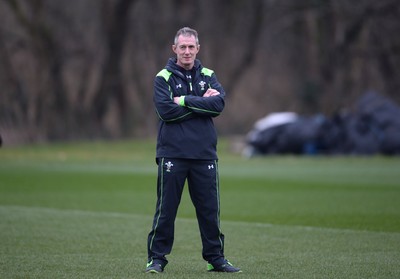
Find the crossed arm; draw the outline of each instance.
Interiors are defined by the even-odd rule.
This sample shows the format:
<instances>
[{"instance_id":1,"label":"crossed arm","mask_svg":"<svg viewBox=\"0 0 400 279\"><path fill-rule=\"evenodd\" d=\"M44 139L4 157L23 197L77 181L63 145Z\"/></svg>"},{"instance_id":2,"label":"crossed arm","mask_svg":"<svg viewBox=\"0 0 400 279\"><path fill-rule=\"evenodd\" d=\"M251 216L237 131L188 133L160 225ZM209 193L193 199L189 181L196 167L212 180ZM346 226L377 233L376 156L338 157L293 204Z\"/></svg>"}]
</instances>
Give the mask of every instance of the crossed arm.
<instances>
[{"instance_id":1,"label":"crossed arm","mask_svg":"<svg viewBox=\"0 0 400 279\"><path fill-rule=\"evenodd\" d=\"M207 97L216 96L220 94L221 93L216 90L211 88L210 88L204 93L203 97ZM178 104L178 106L181 102L181 100L182 96L177 96L179 97L174 97L174 103Z\"/></svg>"},{"instance_id":2,"label":"crossed arm","mask_svg":"<svg viewBox=\"0 0 400 279\"><path fill-rule=\"evenodd\" d=\"M170 86L165 81L162 77L157 77L155 81L154 103L156 107L156 111L160 119L166 122L177 122L193 118L201 115L214 117L219 115L222 111L224 107L224 97L225 93L215 78L211 83L211 87L201 96L187 95L174 97Z\"/></svg>"}]
</instances>

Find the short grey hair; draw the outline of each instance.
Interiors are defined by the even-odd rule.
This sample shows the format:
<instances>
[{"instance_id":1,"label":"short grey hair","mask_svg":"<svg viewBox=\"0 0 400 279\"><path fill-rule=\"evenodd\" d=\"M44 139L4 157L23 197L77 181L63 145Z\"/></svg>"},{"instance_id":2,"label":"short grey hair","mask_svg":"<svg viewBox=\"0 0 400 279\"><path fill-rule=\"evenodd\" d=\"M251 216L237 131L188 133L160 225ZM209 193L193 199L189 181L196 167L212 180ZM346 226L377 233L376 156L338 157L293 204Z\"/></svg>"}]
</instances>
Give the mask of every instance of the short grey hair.
<instances>
[{"instance_id":1,"label":"short grey hair","mask_svg":"<svg viewBox=\"0 0 400 279\"><path fill-rule=\"evenodd\" d=\"M191 28L187 27L182 27L184 28L179 29L176 34L174 40L174 45L176 45L178 41L178 37L181 35L189 37L192 36L194 36L196 41L196 44L199 45L199 40L197 31Z\"/></svg>"}]
</instances>

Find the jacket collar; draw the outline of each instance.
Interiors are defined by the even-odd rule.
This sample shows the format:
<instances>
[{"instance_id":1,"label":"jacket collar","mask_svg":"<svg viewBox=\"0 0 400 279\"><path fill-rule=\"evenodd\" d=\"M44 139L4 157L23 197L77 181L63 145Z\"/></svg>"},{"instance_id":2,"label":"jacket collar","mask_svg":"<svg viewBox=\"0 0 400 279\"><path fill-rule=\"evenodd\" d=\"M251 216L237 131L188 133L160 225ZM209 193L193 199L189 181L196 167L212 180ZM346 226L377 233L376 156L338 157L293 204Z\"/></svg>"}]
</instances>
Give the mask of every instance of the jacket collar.
<instances>
[{"instance_id":1,"label":"jacket collar","mask_svg":"<svg viewBox=\"0 0 400 279\"><path fill-rule=\"evenodd\" d=\"M169 59L165 68L170 71L178 75L183 77L187 70L177 64L177 58L175 57L173 57ZM202 66L200 60L196 59L193 67L192 70L193 71L201 70Z\"/></svg>"}]
</instances>

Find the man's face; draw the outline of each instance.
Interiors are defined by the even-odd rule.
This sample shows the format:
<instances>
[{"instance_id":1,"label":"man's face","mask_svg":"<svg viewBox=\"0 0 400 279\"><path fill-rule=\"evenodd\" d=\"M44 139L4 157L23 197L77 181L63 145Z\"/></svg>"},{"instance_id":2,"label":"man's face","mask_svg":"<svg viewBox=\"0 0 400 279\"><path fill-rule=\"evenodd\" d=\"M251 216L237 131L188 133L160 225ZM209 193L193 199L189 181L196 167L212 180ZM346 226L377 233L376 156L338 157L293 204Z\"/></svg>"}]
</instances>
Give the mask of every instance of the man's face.
<instances>
[{"instance_id":1,"label":"man's face","mask_svg":"<svg viewBox=\"0 0 400 279\"><path fill-rule=\"evenodd\" d=\"M177 40L177 44L172 46L173 51L176 53L177 57L177 64L182 67L188 70L192 68L194 66L194 62L196 58L197 53L199 52L200 47L201 46L196 44L196 40L194 36L186 36L180 35Z\"/></svg>"}]
</instances>

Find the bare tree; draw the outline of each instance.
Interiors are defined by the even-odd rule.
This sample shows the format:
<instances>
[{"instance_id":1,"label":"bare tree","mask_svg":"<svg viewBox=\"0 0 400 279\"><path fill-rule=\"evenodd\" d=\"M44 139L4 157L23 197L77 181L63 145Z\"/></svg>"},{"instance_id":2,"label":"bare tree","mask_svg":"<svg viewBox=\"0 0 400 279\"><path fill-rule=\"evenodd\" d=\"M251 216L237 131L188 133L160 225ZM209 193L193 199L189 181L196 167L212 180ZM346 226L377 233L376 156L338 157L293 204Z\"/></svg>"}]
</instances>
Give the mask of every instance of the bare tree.
<instances>
[{"instance_id":1,"label":"bare tree","mask_svg":"<svg viewBox=\"0 0 400 279\"><path fill-rule=\"evenodd\" d=\"M68 125L68 119L64 118L69 108L66 99L66 93L63 89L61 74L62 62L63 57L60 53L50 28L44 20L44 5L42 0L36 0L25 3L21 3L16 0L7 0L6 2L20 27L26 36L26 42L21 48L20 52L24 52L27 62L32 64L33 69L22 69L33 78L29 92L24 92L28 87L24 86L17 82L14 83L17 89L17 93L20 97L16 99L20 102L21 107L26 107L25 118L20 120L26 122L29 129L28 134L32 136L35 128L43 133L43 137L51 139L62 138L66 136L64 125ZM12 61L7 59L9 68L22 67L14 65ZM21 74L14 71L10 73L15 76ZM3 46L3 51L10 51ZM22 80L14 77L14 81ZM9 53L11 57L14 55Z\"/></svg>"},{"instance_id":2,"label":"bare tree","mask_svg":"<svg viewBox=\"0 0 400 279\"><path fill-rule=\"evenodd\" d=\"M218 129L224 133L245 133L257 118L274 111L287 110L308 114L320 112L330 114L350 105L366 90L373 89L400 101L398 90L400 83L399 28L400 2L396 0L374 1L370 0L352 1L341 0L273 1L261 0L245 1L237 0L205 1L163 0L94 0L76 1L50 0L0 0L0 119L0 132L5 143L12 141L21 142L91 138L112 138L154 135L157 121L153 108L152 99L154 77L173 54L170 47L176 30L186 25L199 30L201 43L200 58L206 66L214 69L227 92L227 105L223 115L216 119Z\"/></svg>"},{"instance_id":3,"label":"bare tree","mask_svg":"<svg viewBox=\"0 0 400 279\"><path fill-rule=\"evenodd\" d=\"M128 30L128 24L129 12L131 7L135 1L131 0L122 0L114 1L104 0L101 7L102 13L102 18L101 22L104 26L104 32L107 48L105 62L103 68L100 88L94 99L93 108L95 116L101 130L104 118L110 103L114 100L117 104L119 113L117 121L115 125L121 124L120 132L122 136L129 133L127 125L128 113L128 106L123 86L123 81L121 65L124 46Z\"/></svg>"}]
</instances>

